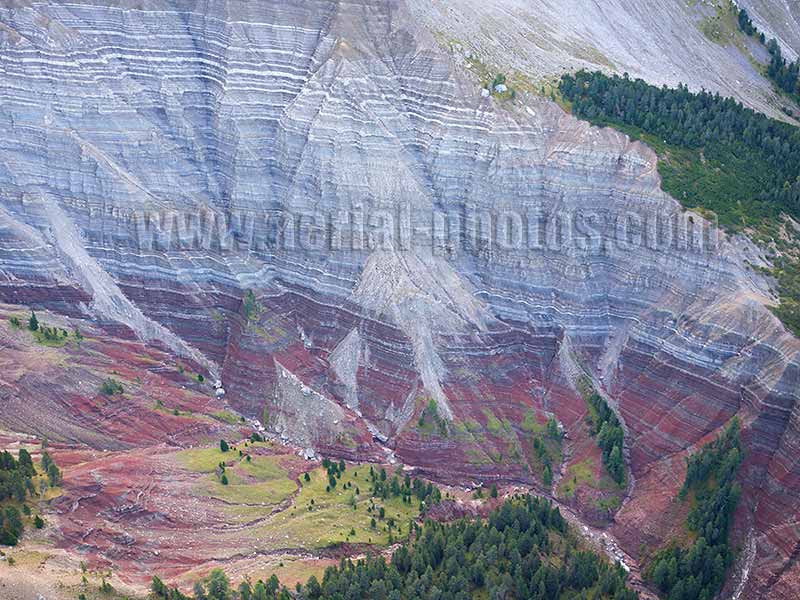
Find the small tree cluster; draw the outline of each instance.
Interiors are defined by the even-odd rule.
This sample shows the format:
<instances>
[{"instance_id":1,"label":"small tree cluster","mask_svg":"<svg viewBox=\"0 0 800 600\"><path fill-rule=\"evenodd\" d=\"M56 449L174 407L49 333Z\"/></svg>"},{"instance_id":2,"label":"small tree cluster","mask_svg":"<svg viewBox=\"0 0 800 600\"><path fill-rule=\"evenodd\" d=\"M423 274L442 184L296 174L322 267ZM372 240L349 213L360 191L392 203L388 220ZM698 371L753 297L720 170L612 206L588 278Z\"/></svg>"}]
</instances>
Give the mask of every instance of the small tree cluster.
<instances>
[{"instance_id":1,"label":"small tree cluster","mask_svg":"<svg viewBox=\"0 0 800 600\"><path fill-rule=\"evenodd\" d=\"M750 37L757 36L761 44L765 45L770 54L770 62L766 73L778 88L800 100L800 82L797 75L800 70L800 59L793 62L788 62L783 58L780 46L774 37L766 43L764 33L759 31L750 18L746 10L742 8L738 14L738 25L740 30Z\"/></svg>"},{"instance_id":2,"label":"small tree cluster","mask_svg":"<svg viewBox=\"0 0 800 600\"><path fill-rule=\"evenodd\" d=\"M322 462L323 467L326 469L328 478L328 485L325 489L329 492L336 488L338 480L340 479L346 468L344 461L340 460L339 462L333 461L325 457Z\"/></svg>"},{"instance_id":3,"label":"small tree cluster","mask_svg":"<svg viewBox=\"0 0 800 600\"><path fill-rule=\"evenodd\" d=\"M52 487L59 485L61 481L61 474L60 470L52 459L47 451L43 451L41 460L42 468L47 475L49 484Z\"/></svg>"},{"instance_id":4,"label":"small tree cluster","mask_svg":"<svg viewBox=\"0 0 800 600\"><path fill-rule=\"evenodd\" d=\"M226 574L220 569L214 569L206 578L195 583L193 589L193 600L293 600L293 596L286 588L281 586L276 576L272 575L266 582L261 580L253 584L247 579L239 585L238 590L234 590ZM157 600L191 600L191 596L186 596L176 588L170 588L158 577L154 575L151 585L152 596Z\"/></svg>"},{"instance_id":5,"label":"small tree cluster","mask_svg":"<svg viewBox=\"0 0 800 600\"><path fill-rule=\"evenodd\" d=\"M608 472L612 479L621 485L626 481L625 466L622 451L624 440L624 431L618 418L614 412L596 390L592 389L586 396L586 401L590 408L590 418L592 425L592 433L603 452L602 458Z\"/></svg>"},{"instance_id":6,"label":"small tree cluster","mask_svg":"<svg viewBox=\"0 0 800 600\"><path fill-rule=\"evenodd\" d=\"M437 432L445 438L448 434L448 430L447 421L438 414L438 405L434 399L430 399L421 413L418 422L419 428L424 431Z\"/></svg>"},{"instance_id":7,"label":"small tree cluster","mask_svg":"<svg viewBox=\"0 0 800 600\"><path fill-rule=\"evenodd\" d=\"M33 496L36 492L33 482L33 478L36 474L36 470L29 452L24 448L19 451L17 459L7 451L0 452L0 501L7 500L13 500L22 504L22 513L16 506L8 506L0 512L0 545L16 545L24 530L22 514L31 515L30 507L25 503L29 495ZM60 481L61 475L59 470L46 451L42 454L42 466L52 486L57 485ZM33 522L37 528L41 528L44 524L40 517L36 516Z\"/></svg>"}]
</instances>

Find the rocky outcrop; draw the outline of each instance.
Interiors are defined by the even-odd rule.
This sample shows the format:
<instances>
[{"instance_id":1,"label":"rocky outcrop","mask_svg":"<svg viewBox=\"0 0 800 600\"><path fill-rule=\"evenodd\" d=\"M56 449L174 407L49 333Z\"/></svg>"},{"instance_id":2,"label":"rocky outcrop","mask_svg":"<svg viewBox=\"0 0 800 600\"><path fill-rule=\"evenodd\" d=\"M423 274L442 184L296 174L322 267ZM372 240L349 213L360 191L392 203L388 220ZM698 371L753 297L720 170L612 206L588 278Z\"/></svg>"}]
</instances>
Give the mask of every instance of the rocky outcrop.
<instances>
[{"instance_id":1,"label":"rocky outcrop","mask_svg":"<svg viewBox=\"0 0 800 600\"><path fill-rule=\"evenodd\" d=\"M538 481L528 462L530 435L522 426L526 413L554 413L569 433L577 431L586 407L574 388L575 364L601 383L627 427L631 472L641 482L671 459L679 470L682 455L737 413L747 425L746 512L753 512L758 550L751 585L777 598L790 598L797 532L798 343L769 312L770 286L746 264L761 261L756 250L742 240L731 240L660 191L654 153L613 130L591 128L544 99L520 95L514 102L483 97L478 86L401 2L229 2L177 8L156 2L104 7L91 3L17 3L0 8L0 63L3 68L0 153L0 300L122 320L134 331L159 331L171 349L221 373L228 401L247 415L268 420L289 439L342 455L385 456L386 451L443 479ZM635 554L642 540L635 510L654 486L638 485L617 518ZM432 401L437 410L423 423L419 416ZM573 358L563 365L565 343Z\"/></svg>"}]
</instances>

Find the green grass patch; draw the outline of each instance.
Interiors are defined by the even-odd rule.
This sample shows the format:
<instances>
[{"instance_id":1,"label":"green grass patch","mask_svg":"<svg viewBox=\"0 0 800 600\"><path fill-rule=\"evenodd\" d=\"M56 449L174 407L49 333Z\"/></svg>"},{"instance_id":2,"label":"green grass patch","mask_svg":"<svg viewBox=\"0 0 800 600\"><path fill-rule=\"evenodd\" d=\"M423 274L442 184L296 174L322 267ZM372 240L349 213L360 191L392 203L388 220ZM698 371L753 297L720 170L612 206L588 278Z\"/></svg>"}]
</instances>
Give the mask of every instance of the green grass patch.
<instances>
[{"instance_id":1,"label":"green grass patch","mask_svg":"<svg viewBox=\"0 0 800 600\"><path fill-rule=\"evenodd\" d=\"M238 452L235 453L230 451L223 453L220 449L216 448L200 448L183 450L176 453L175 457L182 466L192 471L202 473L207 473L214 472L220 462L226 461L234 458L238 458Z\"/></svg>"},{"instance_id":2,"label":"green grass patch","mask_svg":"<svg viewBox=\"0 0 800 600\"><path fill-rule=\"evenodd\" d=\"M210 416L215 419L222 422L232 425L236 425L242 422L242 418L234 413L230 411L223 410L211 414Z\"/></svg>"},{"instance_id":3,"label":"green grass patch","mask_svg":"<svg viewBox=\"0 0 800 600\"><path fill-rule=\"evenodd\" d=\"M253 291L249 289L245 293L242 302L242 308L246 322L253 322L258 320L264 309L257 300Z\"/></svg>"},{"instance_id":4,"label":"green grass patch","mask_svg":"<svg viewBox=\"0 0 800 600\"><path fill-rule=\"evenodd\" d=\"M297 484L288 478L288 474L284 472L279 477L266 481L253 481L244 477L233 469L227 468L226 473L229 483L224 486L214 474L210 475L208 480L201 483L197 489L201 494L220 499L230 503L249 505L262 505L266 507L275 506L290 496L297 490Z\"/></svg>"},{"instance_id":5,"label":"green grass patch","mask_svg":"<svg viewBox=\"0 0 800 600\"><path fill-rule=\"evenodd\" d=\"M323 548L345 542L385 545L389 540L389 519L393 519L396 526L390 533L396 538L405 537L409 530L409 522L419 516L419 504L413 497L410 504L405 502L399 497L390 497L386 499L373 498L370 491L369 465L350 465L337 481L337 486L328 492L329 476L325 469L319 468L309 473L310 481L302 481L302 487L295 500L292 507L275 516L265 528L265 536L281 534L275 541L277 546L286 545L286 539L291 540L291 544L303 547ZM384 518L380 517L380 507L384 508ZM370 527L372 518L376 523L375 528Z\"/></svg>"},{"instance_id":6,"label":"green grass patch","mask_svg":"<svg viewBox=\"0 0 800 600\"><path fill-rule=\"evenodd\" d=\"M247 454L240 457L237 451L222 452L219 448L187 449L177 453L176 458L186 469L207 475L197 486L197 493L235 504L273 506L279 504L297 490L297 483L290 478L288 472L278 464L281 457L252 455L247 461ZM228 485L221 483L219 463L226 463L224 473Z\"/></svg>"},{"instance_id":7,"label":"green grass patch","mask_svg":"<svg viewBox=\"0 0 800 600\"><path fill-rule=\"evenodd\" d=\"M494 435L498 436L503 434L505 430L502 422L488 409L484 409L484 415L486 418L486 427L488 431Z\"/></svg>"},{"instance_id":8,"label":"green grass patch","mask_svg":"<svg viewBox=\"0 0 800 600\"><path fill-rule=\"evenodd\" d=\"M698 25L702 33L711 41L722 46L727 46L731 44L736 43L739 32L737 24L737 10L732 2L724 2L715 6L715 13L702 19Z\"/></svg>"},{"instance_id":9,"label":"green grass patch","mask_svg":"<svg viewBox=\"0 0 800 600\"><path fill-rule=\"evenodd\" d=\"M420 433L425 437L431 437L436 436L447 437L449 433L447 421L438 414L438 406L435 400L430 398L422 411L418 420L417 427Z\"/></svg>"},{"instance_id":10,"label":"green grass patch","mask_svg":"<svg viewBox=\"0 0 800 600\"><path fill-rule=\"evenodd\" d=\"M479 433L483 431L483 429L478 421L470 418L464 421L463 423L468 432L473 433Z\"/></svg>"},{"instance_id":11,"label":"green grass patch","mask_svg":"<svg viewBox=\"0 0 800 600\"><path fill-rule=\"evenodd\" d=\"M33 336L36 341L41 345L49 347L55 347L59 348L65 346L67 342L67 338L62 336L54 337L48 337L44 334L40 332L34 332Z\"/></svg>"},{"instance_id":12,"label":"green grass patch","mask_svg":"<svg viewBox=\"0 0 800 600\"><path fill-rule=\"evenodd\" d=\"M280 466L277 457L271 456L263 456L253 455L251 461L243 460L239 461L238 468L246 475L254 478L260 481L272 481L288 477L286 470Z\"/></svg>"},{"instance_id":13,"label":"green grass patch","mask_svg":"<svg viewBox=\"0 0 800 600\"><path fill-rule=\"evenodd\" d=\"M558 491L560 496L570 499L574 497L578 487L583 484L591 485L594 481L595 461L590 457L586 459L570 466L559 484Z\"/></svg>"},{"instance_id":14,"label":"green grass patch","mask_svg":"<svg viewBox=\"0 0 800 600\"><path fill-rule=\"evenodd\" d=\"M619 496L614 495L612 496L602 498L597 501L597 507L603 510L610 512L614 512L620 508L622 501Z\"/></svg>"},{"instance_id":15,"label":"green grass patch","mask_svg":"<svg viewBox=\"0 0 800 600\"><path fill-rule=\"evenodd\" d=\"M521 426L524 431L540 435L544 434L547 427L539 422L534 411L530 409L525 412Z\"/></svg>"}]
</instances>

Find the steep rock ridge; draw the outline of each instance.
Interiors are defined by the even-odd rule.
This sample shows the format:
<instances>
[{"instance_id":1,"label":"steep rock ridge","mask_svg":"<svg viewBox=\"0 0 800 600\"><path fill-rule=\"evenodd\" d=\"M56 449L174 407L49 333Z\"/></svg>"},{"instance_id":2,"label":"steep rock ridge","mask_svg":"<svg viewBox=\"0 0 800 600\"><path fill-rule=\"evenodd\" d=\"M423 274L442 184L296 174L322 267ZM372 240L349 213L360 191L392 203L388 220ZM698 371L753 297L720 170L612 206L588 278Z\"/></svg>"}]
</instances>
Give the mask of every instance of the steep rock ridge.
<instances>
[{"instance_id":1,"label":"steep rock ridge","mask_svg":"<svg viewBox=\"0 0 800 600\"><path fill-rule=\"evenodd\" d=\"M228 399L236 408L316 450L350 456L382 456L384 442L404 461L457 483L502 478L536 485L529 463L532 436L521 426L527 414L554 413L570 434L577 432L586 409L559 354L567 343L579 365L600 381L627 425L630 461L637 486L616 521L631 553L661 532L642 525L650 495L669 467L675 479L663 495L666 503L682 481L683 455L738 412L747 425L746 501L742 519L755 524L757 552L750 585L757 591L788 599L796 588L798 457L798 343L765 308L772 300L766 282L743 263L759 261L754 248L725 238L660 191L654 153L612 130L591 128L541 98L507 106L485 98L401 2L381 2L234 2L178 7L156 1L109 7L90 3L22 2L0 8L0 63L2 67L0 122L7 133L0 141L0 300L90 315L93 296L61 254L45 209L29 198L47 197L78 231L86 254L145 317L158 323L221 368ZM383 218L397 234L366 242L354 230ZM418 426L430 398L436 401L445 430ZM300 215L301 226L284 228L279 221ZM246 307L244 290L253 290L257 307ZM337 232L329 241L316 239L330 228Z\"/></svg>"}]
</instances>

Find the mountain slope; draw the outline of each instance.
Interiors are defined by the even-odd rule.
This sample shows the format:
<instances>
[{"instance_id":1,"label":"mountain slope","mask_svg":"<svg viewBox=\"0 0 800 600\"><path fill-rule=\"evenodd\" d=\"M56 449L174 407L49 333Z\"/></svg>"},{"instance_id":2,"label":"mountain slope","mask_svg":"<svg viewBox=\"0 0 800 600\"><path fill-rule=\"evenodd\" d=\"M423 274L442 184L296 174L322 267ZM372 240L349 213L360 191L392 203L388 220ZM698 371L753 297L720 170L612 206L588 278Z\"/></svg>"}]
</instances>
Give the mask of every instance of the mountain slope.
<instances>
[{"instance_id":1,"label":"mountain slope","mask_svg":"<svg viewBox=\"0 0 800 600\"><path fill-rule=\"evenodd\" d=\"M744 493L740 536L752 525L757 551L750 581L753 597L790 598L797 588L798 440L798 355L800 343L771 315L769 283L747 264L765 265L759 250L743 238L728 238L661 191L653 151L612 130L592 128L543 98L523 94L513 101L481 96L477 79L437 42L444 17L401 2L222 2L207 6L137 1L122 8L90 3L18 3L0 8L0 63L3 67L0 154L0 301L20 306L36 305L77 317L119 321L142 339L160 330L166 347L223 379L229 404L303 448L354 458L396 458L453 483L500 479L547 489L532 457L534 432L552 413L568 432L563 472L598 460L587 441L579 379L589 378L609 399L625 426L631 482L613 529L633 555L675 523L652 521L653 509L667 507L681 485L684 456L738 413L745 427ZM597 9L542 7L548 38L529 47L520 41L528 25L522 8L501 4L505 34L457 34L485 48L486 39L512 42L511 68L547 75L559 72L562 57L596 65L598 51L613 64L660 84L703 72L690 83L741 95L752 105L775 114L768 86L741 55L707 40L677 11L617 3L600 18ZM589 520L608 522L604 492L584 481L569 502ZM625 32L611 31L612 16L626 14ZM33 432L58 438L57 423ZM361 239L359 223L371 224L371 239ZM467 5L437 5L444 16ZM556 15L574 19L565 34ZM456 28L476 22L449 18ZM673 29L689 38L678 46ZM651 27L662 34L647 43Z\"/></svg>"}]
</instances>

